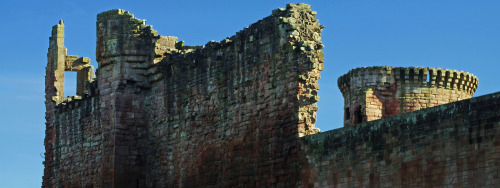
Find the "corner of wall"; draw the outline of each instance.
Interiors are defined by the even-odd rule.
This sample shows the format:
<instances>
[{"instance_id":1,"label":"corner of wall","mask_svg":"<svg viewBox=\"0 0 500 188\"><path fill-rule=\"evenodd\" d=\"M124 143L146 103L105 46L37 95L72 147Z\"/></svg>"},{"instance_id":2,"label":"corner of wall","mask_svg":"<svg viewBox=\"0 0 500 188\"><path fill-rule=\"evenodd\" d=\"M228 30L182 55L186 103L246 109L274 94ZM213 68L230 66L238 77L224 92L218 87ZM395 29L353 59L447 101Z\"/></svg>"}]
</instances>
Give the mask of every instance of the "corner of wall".
<instances>
[{"instance_id":1,"label":"corner of wall","mask_svg":"<svg viewBox=\"0 0 500 188\"><path fill-rule=\"evenodd\" d=\"M318 91L320 88L317 80L321 77L320 73L324 68L324 56L321 50L324 46L321 40L321 30L325 27L320 25L318 20L315 16L317 13L311 10L310 5L300 4L288 4L286 9L278 9L273 11L273 15L279 15L280 22L285 23L279 28L282 28L281 32L286 36L284 37L291 46L294 53L294 61L297 61L297 81L298 87L297 96L299 107L297 117L299 121L298 127L300 136L308 135L318 133L319 129L315 128L317 106L316 104L319 100Z\"/></svg>"}]
</instances>

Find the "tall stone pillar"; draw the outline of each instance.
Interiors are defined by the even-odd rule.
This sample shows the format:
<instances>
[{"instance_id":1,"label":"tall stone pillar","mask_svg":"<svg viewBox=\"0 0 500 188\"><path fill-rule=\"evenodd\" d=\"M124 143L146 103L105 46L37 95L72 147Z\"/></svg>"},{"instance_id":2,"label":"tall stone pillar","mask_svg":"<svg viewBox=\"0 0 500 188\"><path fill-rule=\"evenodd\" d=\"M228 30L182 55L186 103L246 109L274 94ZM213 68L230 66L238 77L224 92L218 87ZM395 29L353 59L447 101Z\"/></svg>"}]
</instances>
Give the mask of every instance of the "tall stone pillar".
<instances>
[{"instance_id":1,"label":"tall stone pillar","mask_svg":"<svg viewBox=\"0 0 500 188\"><path fill-rule=\"evenodd\" d=\"M47 63L45 81L45 99L46 111L46 136L44 142L46 151L45 153L43 185L52 185L54 173L53 168L54 164L53 157L54 153L53 152L55 141L55 130L52 122L54 121L54 107L64 99L64 81L65 61L67 49L64 46L64 23L62 19L58 24L52 27L52 34L49 40L49 47L47 55Z\"/></svg>"},{"instance_id":2,"label":"tall stone pillar","mask_svg":"<svg viewBox=\"0 0 500 188\"><path fill-rule=\"evenodd\" d=\"M59 102L63 101L64 95L64 80L65 62L67 50L64 46L64 23L61 19L58 25L53 26L52 31L52 35L49 39L49 47L47 56L48 60L46 71L45 83L46 101L52 103L52 101Z\"/></svg>"}]
</instances>

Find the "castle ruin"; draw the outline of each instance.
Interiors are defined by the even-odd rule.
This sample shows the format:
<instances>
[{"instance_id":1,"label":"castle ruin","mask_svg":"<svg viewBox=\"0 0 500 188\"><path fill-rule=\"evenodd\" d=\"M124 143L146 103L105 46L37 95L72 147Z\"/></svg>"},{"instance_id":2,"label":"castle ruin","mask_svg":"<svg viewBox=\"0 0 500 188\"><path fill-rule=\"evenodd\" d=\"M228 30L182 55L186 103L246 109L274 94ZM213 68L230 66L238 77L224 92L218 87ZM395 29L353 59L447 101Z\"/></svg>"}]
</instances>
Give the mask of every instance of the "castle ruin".
<instances>
[{"instance_id":1,"label":"castle ruin","mask_svg":"<svg viewBox=\"0 0 500 188\"><path fill-rule=\"evenodd\" d=\"M346 118L344 128L323 132L315 128L320 73L324 62L321 38L322 27L308 4L290 4L285 8L275 9L272 14L222 41L210 42L203 46L186 46L175 37L160 35L142 20L123 10L110 10L97 15L97 39L96 54L98 66L95 77L89 58L68 55L64 43L64 21L52 27L46 72L46 127L43 187L378 187L493 186L500 183L500 135L500 93L469 99L477 87L477 78L468 73L443 69L376 67L354 69L339 79L339 86L345 98ZM77 96L64 96L64 71L77 71Z\"/></svg>"}]
</instances>

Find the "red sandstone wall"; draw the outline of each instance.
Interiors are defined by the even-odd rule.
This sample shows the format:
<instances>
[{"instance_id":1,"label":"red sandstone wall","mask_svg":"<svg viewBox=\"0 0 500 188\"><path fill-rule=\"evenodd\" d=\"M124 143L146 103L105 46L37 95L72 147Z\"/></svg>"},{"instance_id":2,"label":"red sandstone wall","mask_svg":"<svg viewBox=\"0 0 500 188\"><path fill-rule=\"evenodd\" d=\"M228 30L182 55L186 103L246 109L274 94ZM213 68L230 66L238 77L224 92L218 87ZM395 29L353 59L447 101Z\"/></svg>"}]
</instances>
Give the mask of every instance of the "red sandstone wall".
<instances>
[{"instance_id":1,"label":"red sandstone wall","mask_svg":"<svg viewBox=\"0 0 500 188\"><path fill-rule=\"evenodd\" d=\"M104 156L103 165L103 172L104 180L101 185L105 187L137 187L144 183L144 159L147 154L143 150L145 142L146 123L144 119L146 111L143 107L144 103L144 94L150 87L145 77L148 66L153 64L155 41L159 38L151 26L144 25L144 21L136 18L128 12L121 10L111 10L98 14L96 23L97 37L96 55L99 67L97 74L98 91L101 102L100 114L102 118L101 123L105 145L102 152Z\"/></svg>"},{"instance_id":2,"label":"red sandstone wall","mask_svg":"<svg viewBox=\"0 0 500 188\"><path fill-rule=\"evenodd\" d=\"M301 146L304 162L301 181L302 187L443 187L447 186L460 187L496 187L500 182L499 166L500 156L500 93L488 95L391 117L308 136L301 138Z\"/></svg>"},{"instance_id":3,"label":"red sandstone wall","mask_svg":"<svg viewBox=\"0 0 500 188\"><path fill-rule=\"evenodd\" d=\"M53 169L53 176L51 177L54 185L60 185L64 187L83 187L101 184L101 166L103 158L102 150L104 145L102 135L103 131L100 125L100 115L97 109L99 108L99 98L86 98L88 99L69 102L64 105L59 105L56 109L54 122L51 123L55 130L54 143L54 153L53 160L54 166L45 166L49 169Z\"/></svg>"},{"instance_id":4,"label":"red sandstone wall","mask_svg":"<svg viewBox=\"0 0 500 188\"><path fill-rule=\"evenodd\" d=\"M148 134L146 185L150 187L229 187L233 186L242 187L248 186L295 187L299 171L296 156L298 135L310 134L315 132L314 126L317 96L317 81L321 64L319 48L315 46L320 44L320 25L308 7L290 5L288 9L276 10L273 15L262 20L239 32L234 36L220 42L210 42L202 49L186 54L174 53L165 57L158 65L159 73L165 78L153 83L150 91L145 97L145 107L147 113ZM151 74L152 79L157 74Z\"/></svg>"}]
</instances>

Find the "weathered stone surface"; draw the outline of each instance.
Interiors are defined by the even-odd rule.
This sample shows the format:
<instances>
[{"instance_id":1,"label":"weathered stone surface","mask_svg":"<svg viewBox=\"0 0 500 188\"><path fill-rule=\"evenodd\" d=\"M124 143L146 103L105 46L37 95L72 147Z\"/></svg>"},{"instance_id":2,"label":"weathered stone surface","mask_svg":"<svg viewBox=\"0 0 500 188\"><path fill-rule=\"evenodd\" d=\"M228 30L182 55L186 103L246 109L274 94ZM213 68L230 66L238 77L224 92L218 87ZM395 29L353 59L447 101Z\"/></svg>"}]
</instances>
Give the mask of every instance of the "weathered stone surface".
<instances>
[{"instance_id":1,"label":"weathered stone surface","mask_svg":"<svg viewBox=\"0 0 500 188\"><path fill-rule=\"evenodd\" d=\"M425 102L400 105L399 100L394 106L394 112L410 112L380 120L320 133L315 127L320 74L324 60L320 33L322 28L308 4L290 4L285 8L275 9L271 15L221 41L212 41L203 46L187 46L176 37L161 36L142 20L123 10L110 10L97 15L97 39L96 54L99 67L95 79L88 58L67 55L64 45L64 25L62 21L54 27L49 47L46 80L46 130L43 187L360 187L371 186L376 187L489 186L497 185L500 160L498 153L500 123L500 93L493 94L426 109L423 105L430 98L436 105L470 97L477 86L477 80L474 76L464 77L458 72L443 70L445 76L431 76L431 82L423 82L426 71L410 74L418 68L401 69L399 76L380 76L399 69L386 69L386 73L356 73L340 84L343 92L354 90L353 86L364 88L362 100L351 96L352 100L380 107L384 103L369 97L379 95L388 96L415 97ZM64 97L64 71L77 71L77 96ZM368 120L394 114L386 109L382 115L367 107Z\"/></svg>"},{"instance_id":2,"label":"weathered stone surface","mask_svg":"<svg viewBox=\"0 0 500 188\"><path fill-rule=\"evenodd\" d=\"M47 130L54 130L54 135L46 134L46 172L44 176L44 186L163 187L185 187L202 186L271 185L298 186L293 180L299 173L297 155L297 137L319 132L314 126L316 118L318 95L321 58L321 26L308 5L298 4L275 10L272 15L240 31L236 35L217 42L212 41L203 46L186 46L175 37L160 36L153 28L124 10L110 10L97 15L97 43L96 52L99 69L94 82L86 59L66 55L61 69L52 69L49 55L48 75L64 71L79 71L78 77L87 87L78 87L78 95L55 102L48 100L47 105L55 107L47 110ZM48 92L47 96L58 96ZM94 152L85 154L89 150Z\"/></svg>"},{"instance_id":3,"label":"weathered stone surface","mask_svg":"<svg viewBox=\"0 0 500 188\"><path fill-rule=\"evenodd\" d=\"M301 138L301 150L307 162L302 165L302 185L312 187L497 187L500 182L499 172L500 168L500 146L500 92L453 103L402 114L335 130L320 133Z\"/></svg>"},{"instance_id":4,"label":"weathered stone surface","mask_svg":"<svg viewBox=\"0 0 500 188\"><path fill-rule=\"evenodd\" d=\"M408 67L391 67L381 66L379 67L365 67L353 69L339 78L338 83L340 89L344 97L345 105L344 126L347 126L363 122L376 120L382 118L444 104L461 100L471 98L478 86L478 79L473 75L467 72L436 68Z\"/></svg>"}]
</instances>

